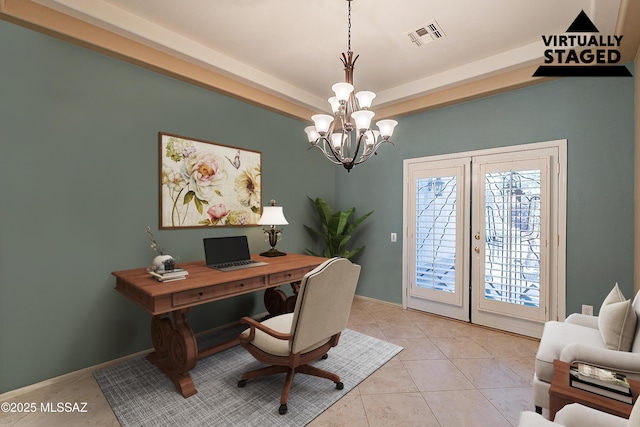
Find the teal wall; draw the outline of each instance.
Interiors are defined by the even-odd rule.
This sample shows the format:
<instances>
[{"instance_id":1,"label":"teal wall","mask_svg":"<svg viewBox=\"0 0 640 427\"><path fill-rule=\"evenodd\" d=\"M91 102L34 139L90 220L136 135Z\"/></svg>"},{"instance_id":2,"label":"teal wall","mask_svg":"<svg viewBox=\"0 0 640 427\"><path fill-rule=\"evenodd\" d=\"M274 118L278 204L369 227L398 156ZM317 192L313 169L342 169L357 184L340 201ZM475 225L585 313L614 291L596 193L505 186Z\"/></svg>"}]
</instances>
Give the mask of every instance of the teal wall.
<instances>
[{"instance_id":1,"label":"teal wall","mask_svg":"<svg viewBox=\"0 0 640 427\"><path fill-rule=\"evenodd\" d=\"M0 393L149 348L149 315L113 290L111 271L146 266L153 257L144 229L148 225L157 230L157 132L163 131L263 152L263 203L274 197L283 206L289 223L278 248L298 253L311 244L302 224L311 222L312 211L306 196L322 197L339 208L357 206L357 216L372 210L376 212L359 227L356 242L367 246L358 261L364 266L357 294L397 303L401 302L402 226L402 159L566 138L568 142L568 194L567 312L579 310L580 303L598 305L616 280L627 296L632 294L633 246L633 79L566 79L430 112L402 117L395 136L396 146L382 146L380 154L349 173L324 161L317 151L306 151L303 123L104 56L0 20L0 179L3 197L0 206ZM157 238L168 251L186 261L202 259L202 237L247 233L253 251L267 249L260 227L156 231ZM196 332L231 322L244 315L262 312L261 294L210 304L193 309L190 318ZM389 242L390 231L399 233L398 243Z\"/></svg>"},{"instance_id":2,"label":"teal wall","mask_svg":"<svg viewBox=\"0 0 640 427\"><path fill-rule=\"evenodd\" d=\"M363 266L358 294L399 303L403 300L398 282L402 272L402 179L403 159L562 139L567 139L568 152L567 245L567 313L579 312L582 304L594 305L596 314L603 299L617 281L626 297L633 296L634 165L633 78L568 78L450 107L400 118L394 138L395 146L383 145L376 157L351 172L338 174L336 203L342 208L355 205L359 214L374 210L374 214L367 220L366 247L358 260ZM398 243L390 243L389 232L398 232Z\"/></svg>"},{"instance_id":3,"label":"teal wall","mask_svg":"<svg viewBox=\"0 0 640 427\"><path fill-rule=\"evenodd\" d=\"M0 393L150 348L150 315L116 292L111 271L148 266L154 255L145 232L146 225L158 230L158 131L162 131L260 151L263 163L263 203L275 198L289 221L278 249L301 253L310 242L302 223L313 213L307 195L324 197L333 203L335 168L314 152L307 152L303 123L110 58L0 20L0 176L2 200L0 207ZM253 252L269 249L260 227L157 231L155 235L168 252L188 262L203 259L202 237L248 234ZM189 315L196 332L235 321L241 316L264 312L260 294L197 307Z\"/></svg>"}]
</instances>

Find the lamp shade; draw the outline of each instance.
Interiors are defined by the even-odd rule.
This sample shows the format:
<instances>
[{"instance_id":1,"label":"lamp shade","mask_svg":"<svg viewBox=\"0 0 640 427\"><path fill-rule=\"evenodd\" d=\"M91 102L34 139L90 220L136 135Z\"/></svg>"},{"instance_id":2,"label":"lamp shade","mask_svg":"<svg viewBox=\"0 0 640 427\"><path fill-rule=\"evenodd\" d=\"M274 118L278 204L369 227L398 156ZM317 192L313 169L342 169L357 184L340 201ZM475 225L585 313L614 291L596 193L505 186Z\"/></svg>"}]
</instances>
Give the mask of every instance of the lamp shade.
<instances>
[{"instance_id":1,"label":"lamp shade","mask_svg":"<svg viewBox=\"0 0 640 427\"><path fill-rule=\"evenodd\" d=\"M284 216L282 206L264 206L262 215L257 224L262 225L286 225L289 223Z\"/></svg>"},{"instance_id":2,"label":"lamp shade","mask_svg":"<svg viewBox=\"0 0 640 427\"><path fill-rule=\"evenodd\" d=\"M351 84L344 82L333 84L332 89L336 95L336 99L340 102L346 102L354 88Z\"/></svg>"},{"instance_id":3,"label":"lamp shade","mask_svg":"<svg viewBox=\"0 0 640 427\"><path fill-rule=\"evenodd\" d=\"M376 123L380 131L380 133L382 137L387 137L387 138L391 136L396 125L397 125L397 121L393 120L381 120Z\"/></svg>"},{"instance_id":4,"label":"lamp shade","mask_svg":"<svg viewBox=\"0 0 640 427\"><path fill-rule=\"evenodd\" d=\"M311 117L314 122L316 130L320 135L326 134L333 120L332 116L325 114L318 114Z\"/></svg>"},{"instance_id":5,"label":"lamp shade","mask_svg":"<svg viewBox=\"0 0 640 427\"><path fill-rule=\"evenodd\" d=\"M335 132L336 133L332 133L330 137L332 145L335 150L341 150L343 142L343 137L345 136L341 133Z\"/></svg>"},{"instance_id":6,"label":"lamp shade","mask_svg":"<svg viewBox=\"0 0 640 427\"><path fill-rule=\"evenodd\" d=\"M360 91L355 94L356 99L357 98L359 105L361 109L368 109L371 107L373 99L376 97L376 93L369 91Z\"/></svg>"},{"instance_id":7,"label":"lamp shade","mask_svg":"<svg viewBox=\"0 0 640 427\"><path fill-rule=\"evenodd\" d=\"M335 96L328 98L328 102L330 103L332 110L334 114L340 110L340 103L336 97Z\"/></svg>"},{"instance_id":8,"label":"lamp shade","mask_svg":"<svg viewBox=\"0 0 640 427\"><path fill-rule=\"evenodd\" d=\"M361 110L352 113L352 117L355 121L357 130L364 131L370 127L371 121L375 114L373 111L367 110Z\"/></svg>"},{"instance_id":9,"label":"lamp shade","mask_svg":"<svg viewBox=\"0 0 640 427\"><path fill-rule=\"evenodd\" d=\"M319 137L320 136L316 130L315 126L308 126L303 130L306 132L308 139L311 143L315 142Z\"/></svg>"}]
</instances>

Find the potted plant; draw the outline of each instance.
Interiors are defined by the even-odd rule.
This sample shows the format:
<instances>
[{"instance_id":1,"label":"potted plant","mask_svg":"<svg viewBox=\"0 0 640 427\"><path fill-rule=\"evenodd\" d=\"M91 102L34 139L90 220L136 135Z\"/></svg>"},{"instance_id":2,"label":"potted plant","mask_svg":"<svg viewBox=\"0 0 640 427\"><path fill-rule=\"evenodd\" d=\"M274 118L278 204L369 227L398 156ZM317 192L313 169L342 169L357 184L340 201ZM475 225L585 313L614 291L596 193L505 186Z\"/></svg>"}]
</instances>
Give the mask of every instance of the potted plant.
<instances>
[{"instance_id":1,"label":"potted plant","mask_svg":"<svg viewBox=\"0 0 640 427\"><path fill-rule=\"evenodd\" d=\"M320 198L313 199L309 197L317 213L322 229L318 230L306 225L305 227L309 233L323 241L325 245L323 252L319 254L309 249L305 250L315 256L351 258L364 249L364 245L349 251L347 244L351 238L355 228L374 212L372 211L350 222L351 218L355 212L355 207L342 211L334 211L327 202Z\"/></svg>"}]
</instances>

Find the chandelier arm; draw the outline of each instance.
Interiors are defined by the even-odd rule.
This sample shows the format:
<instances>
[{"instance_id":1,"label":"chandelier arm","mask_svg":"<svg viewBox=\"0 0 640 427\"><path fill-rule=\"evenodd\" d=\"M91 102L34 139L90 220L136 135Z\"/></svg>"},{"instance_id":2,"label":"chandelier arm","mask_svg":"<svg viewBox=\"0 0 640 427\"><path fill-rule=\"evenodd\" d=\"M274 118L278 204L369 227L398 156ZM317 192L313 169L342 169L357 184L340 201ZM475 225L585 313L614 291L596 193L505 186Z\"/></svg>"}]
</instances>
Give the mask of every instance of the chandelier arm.
<instances>
[{"instance_id":1,"label":"chandelier arm","mask_svg":"<svg viewBox=\"0 0 640 427\"><path fill-rule=\"evenodd\" d=\"M357 138L356 147L354 152L352 158L355 161L357 157L361 147L363 139L367 138L366 137L366 131L360 134ZM364 150L361 157L364 156L365 153ZM357 129L356 131L356 136L357 134Z\"/></svg>"},{"instance_id":2,"label":"chandelier arm","mask_svg":"<svg viewBox=\"0 0 640 427\"><path fill-rule=\"evenodd\" d=\"M374 155L377 154L377 150L381 144L386 143L390 143L390 144L395 146L395 145L392 141L388 140L383 140L376 143L371 151L365 157L365 153L357 162L353 163L356 165L364 162Z\"/></svg>"},{"instance_id":3,"label":"chandelier arm","mask_svg":"<svg viewBox=\"0 0 640 427\"><path fill-rule=\"evenodd\" d=\"M316 145L311 146L310 148L315 148L319 149L328 160L337 165L342 165L343 163L339 161L332 159L327 150L325 145L327 142L330 147L332 145L331 144L327 139L326 137L319 137L316 141ZM322 147L318 142L318 141L322 141Z\"/></svg>"},{"instance_id":4,"label":"chandelier arm","mask_svg":"<svg viewBox=\"0 0 640 427\"><path fill-rule=\"evenodd\" d=\"M323 146L326 141L326 145L328 145L330 151L338 163L334 162L334 163L339 164L343 164L340 154L335 150L332 141L329 139L335 129L338 118L340 118L342 127L344 130L344 123L341 115L336 114L336 116L330 125L327 135L329 135L329 138L325 137L320 137L323 138ZM333 161L329 156L327 151L325 147L324 152L326 157L333 162Z\"/></svg>"}]
</instances>

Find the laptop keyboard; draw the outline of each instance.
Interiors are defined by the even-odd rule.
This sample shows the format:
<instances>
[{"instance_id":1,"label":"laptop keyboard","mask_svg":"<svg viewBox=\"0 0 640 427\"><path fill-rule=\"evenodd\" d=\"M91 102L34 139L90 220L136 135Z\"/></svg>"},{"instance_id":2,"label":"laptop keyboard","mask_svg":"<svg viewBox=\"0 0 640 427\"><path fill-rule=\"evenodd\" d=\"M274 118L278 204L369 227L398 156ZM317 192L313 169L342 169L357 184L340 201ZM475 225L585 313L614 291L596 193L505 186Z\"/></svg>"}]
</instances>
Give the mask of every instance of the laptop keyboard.
<instances>
[{"instance_id":1,"label":"laptop keyboard","mask_svg":"<svg viewBox=\"0 0 640 427\"><path fill-rule=\"evenodd\" d=\"M242 261L238 261L225 263L221 264L217 264L216 267L221 268L225 268L239 266L243 266L255 263L257 262L253 260L244 260Z\"/></svg>"},{"instance_id":2,"label":"laptop keyboard","mask_svg":"<svg viewBox=\"0 0 640 427\"><path fill-rule=\"evenodd\" d=\"M252 260L244 260L231 262L226 263L216 264L210 267L223 271L230 271L245 268L252 267L256 267L266 265L266 263L258 261Z\"/></svg>"}]
</instances>

